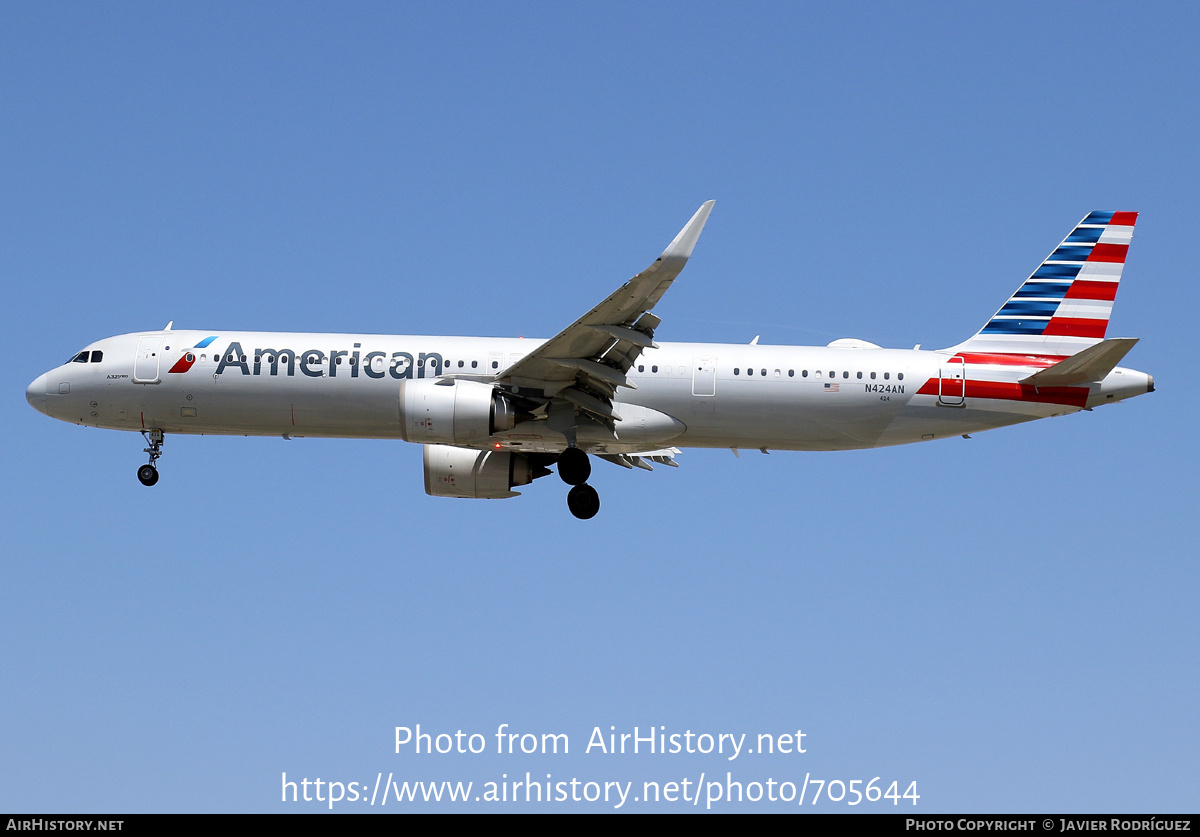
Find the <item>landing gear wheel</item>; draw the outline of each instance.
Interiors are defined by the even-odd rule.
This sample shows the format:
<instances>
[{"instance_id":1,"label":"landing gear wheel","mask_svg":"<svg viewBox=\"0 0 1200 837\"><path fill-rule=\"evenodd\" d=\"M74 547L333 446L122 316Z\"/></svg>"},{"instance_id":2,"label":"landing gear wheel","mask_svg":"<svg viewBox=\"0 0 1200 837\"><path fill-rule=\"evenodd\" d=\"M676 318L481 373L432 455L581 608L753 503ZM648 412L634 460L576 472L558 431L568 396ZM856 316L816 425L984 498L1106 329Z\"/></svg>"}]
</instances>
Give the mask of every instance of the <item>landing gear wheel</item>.
<instances>
[{"instance_id":1,"label":"landing gear wheel","mask_svg":"<svg viewBox=\"0 0 1200 837\"><path fill-rule=\"evenodd\" d=\"M159 478L155 463L162 455L162 448L164 440L164 434L160 429L141 430L141 432L149 446L143 450L149 455L149 463L138 468L138 479L143 485L152 486L156 484Z\"/></svg>"},{"instance_id":2,"label":"landing gear wheel","mask_svg":"<svg viewBox=\"0 0 1200 837\"><path fill-rule=\"evenodd\" d=\"M590 460L586 453L575 447L568 447L559 457L557 463L558 472L562 480L569 485L576 486L582 486L590 476L591 470Z\"/></svg>"},{"instance_id":3,"label":"landing gear wheel","mask_svg":"<svg viewBox=\"0 0 1200 837\"><path fill-rule=\"evenodd\" d=\"M567 498L568 508L577 519L590 519L598 513L600 506L600 502L597 491L586 483L573 487L569 492Z\"/></svg>"},{"instance_id":4,"label":"landing gear wheel","mask_svg":"<svg viewBox=\"0 0 1200 837\"><path fill-rule=\"evenodd\" d=\"M156 484L159 478L159 474L156 468L151 465L147 464L138 468L137 476L139 480L143 485L152 486Z\"/></svg>"}]
</instances>

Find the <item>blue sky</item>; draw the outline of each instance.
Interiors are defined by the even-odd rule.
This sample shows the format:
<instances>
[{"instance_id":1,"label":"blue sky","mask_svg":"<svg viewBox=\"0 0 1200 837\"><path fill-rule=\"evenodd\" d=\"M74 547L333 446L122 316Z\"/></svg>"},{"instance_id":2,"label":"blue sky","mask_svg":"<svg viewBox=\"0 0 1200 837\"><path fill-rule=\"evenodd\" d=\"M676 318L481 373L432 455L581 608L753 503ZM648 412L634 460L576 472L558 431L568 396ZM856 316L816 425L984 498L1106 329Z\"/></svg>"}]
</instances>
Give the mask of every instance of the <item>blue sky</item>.
<instances>
[{"instance_id":1,"label":"blue sky","mask_svg":"<svg viewBox=\"0 0 1200 837\"><path fill-rule=\"evenodd\" d=\"M732 773L735 781L916 780L922 811L1194 811L1197 785L1198 579L1194 355L1197 90L1197 11L1192 4L638 4L5 4L0 11L0 273L5 291L1 590L0 809L39 811L319 811L323 805L280 803L281 776L363 783L384 777L484 782L519 776L662 783ZM569 517L557 479L540 480L515 501L467 502L425 497L419 448L398 442L168 437L158 487L137 484L141 437L51 422L24 403L27 383L93 339L175 323L178 328L551 336L655 257L703 200L718 203L688 268L657 308L663 340L822 344L846 336L898 347L952 345L974 332L1081 217L1095 208L1142 212L1109 333L1143 338L1124 362L1155 376L1158 392L1119 406L951 441L869 452L742 454L685 450L680 468L631 473L597 463L602 512L587 524ZM607 755L582 752L594 727L807 735L804 755ZM438 732L566 732L572 751L560 756L394 754L394 726ZM609 810L604 803L562 803L551 810ZM722 810L794 810L762 802Z\"/></svg>"}]
</instances>

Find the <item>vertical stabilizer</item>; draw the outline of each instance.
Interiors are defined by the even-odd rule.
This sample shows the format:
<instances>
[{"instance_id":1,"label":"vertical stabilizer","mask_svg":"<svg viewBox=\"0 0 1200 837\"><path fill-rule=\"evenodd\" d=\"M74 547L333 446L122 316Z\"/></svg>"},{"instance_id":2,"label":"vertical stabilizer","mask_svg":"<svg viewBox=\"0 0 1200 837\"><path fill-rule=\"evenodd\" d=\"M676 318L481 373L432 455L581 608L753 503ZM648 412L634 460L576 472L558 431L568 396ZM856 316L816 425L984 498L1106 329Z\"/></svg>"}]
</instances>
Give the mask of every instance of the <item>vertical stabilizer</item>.
<instances>
[{"instance_id":1,"label":"vertical stabilizer","mask_svg":"<svg viewBox=\"0 0 1200 837\"><path fill-rule=\"evenodd\" d=\"M1085 217L976 335L952 349L958 351L1053 356L1070 356L1104 340L1138 212L1095 211Z\"/></svg>"}]
</instances>

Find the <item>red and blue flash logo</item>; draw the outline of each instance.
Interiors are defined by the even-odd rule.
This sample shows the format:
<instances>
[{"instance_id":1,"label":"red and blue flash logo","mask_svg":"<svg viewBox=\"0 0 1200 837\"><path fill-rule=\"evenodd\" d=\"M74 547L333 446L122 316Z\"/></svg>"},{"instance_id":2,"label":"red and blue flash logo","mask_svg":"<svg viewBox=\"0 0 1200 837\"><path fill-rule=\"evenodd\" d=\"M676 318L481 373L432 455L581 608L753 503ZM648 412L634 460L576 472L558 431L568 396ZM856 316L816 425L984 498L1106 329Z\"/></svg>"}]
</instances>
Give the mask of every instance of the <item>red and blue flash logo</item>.
<instances>
[{"instance_id":1,"label":"red and blue flash logo","mask_svg":"<svg viewBox=\"0 0 1200 837\"><path fill-rule=\"evenodd\" d=\"M167 371L170 373L181 373L186 372L192 367L196 360L196 354L192 351L188 351ZM214 335L205 338L196 344L193 349L201 349L205 348L218 338Z\"/></svg>"}]
</instances>

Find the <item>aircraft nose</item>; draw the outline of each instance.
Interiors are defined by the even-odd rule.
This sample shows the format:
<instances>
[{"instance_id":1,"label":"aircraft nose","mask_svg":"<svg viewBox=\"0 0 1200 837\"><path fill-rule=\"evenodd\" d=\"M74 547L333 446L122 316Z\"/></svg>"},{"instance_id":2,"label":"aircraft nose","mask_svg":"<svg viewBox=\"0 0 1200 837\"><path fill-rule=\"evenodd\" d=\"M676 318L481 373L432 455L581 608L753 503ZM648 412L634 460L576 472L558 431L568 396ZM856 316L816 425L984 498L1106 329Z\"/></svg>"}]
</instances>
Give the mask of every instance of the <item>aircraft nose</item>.
<instances>
[{"instance_id":1,"label":"aircraft nose","mask_svg":"<svg viewBox=\"0 0 1200 837\"><path fill-rule=\"evenodd\" d=\"M26 393L27 400L33 408L45 414L47 399L46 392L47 378L44 374L35 379L27 388Z\"/></svg>"}]
</instances>

